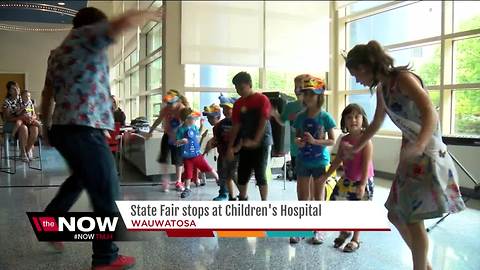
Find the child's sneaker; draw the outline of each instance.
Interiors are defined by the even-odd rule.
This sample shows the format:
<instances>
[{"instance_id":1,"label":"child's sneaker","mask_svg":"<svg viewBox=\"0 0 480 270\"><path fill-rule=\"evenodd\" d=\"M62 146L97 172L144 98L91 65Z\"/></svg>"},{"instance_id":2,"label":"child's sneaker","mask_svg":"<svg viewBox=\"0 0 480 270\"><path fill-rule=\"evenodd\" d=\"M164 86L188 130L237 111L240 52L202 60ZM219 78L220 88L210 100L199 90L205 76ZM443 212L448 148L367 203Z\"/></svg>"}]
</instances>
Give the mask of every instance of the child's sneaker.
<instances>
[{"instance_id":1,"label":"child's sneaker","mask_svg":"<svg viewBox=\"0 0 480 270\"><path fill-rule=\"evenodd\" d=\"M183 192L181 194L181 198L185 198L189 197L191 193L191 189L189 188L185 188Z\"/></svg>"},{"instance_id":2,"label":"child's sneaker","mask_svg":"<svg viewBox=\"0 0 480 270\"><path fill-rule=\"evenodd\" d=\"M118 255L117 259L109 264L108 265L104 265L92 266L91 270L120 270L127 269L133 266L134 266L136 261L134 257L128 256Z\"/></svg>"},{"instance_id":3,"label":"child's sneaker","mask_svg":"<svg viewBox=\"0 0 480 270\"><path fill-rule=\"evenodd\" d=\"M205 173L201 173L200 184L200 186L205 186L206 184L206 175Z\"/></svg>"},{"instance_id":4,"label":"child's sneaker","mask_svg":"<svg viewBox=\"0 0 480 270\"><path fill-rule=\"evenodd\" d=\"M316 231L315 230L314 235L311 239L311 243L315 245L323 244L324 240L324 234L320 232Z\"/></svg>"},{"instance_id":5,"label":"child's sneaker","mask_svg":"<svg viewBox=\"0 0 480 270\"><path fill-rule=\"evenodd\" d=\"M237 196L233 197L229 195L229 201L237 201L239 197L240 196Z\"/></svg>"},{"instance_id":6,"label":"child's sneaker","mask_svg":"<svg viewBox=\"0 0 480 270\"><path fill-rule=\"evenodd\" d=\"M218 196L213 199L213 201L227 201L229 199L227 194L219 194Z\"/></svg>"},{"instance_id":7,"label":"child's sneaker","mask_svg":"<svg viewBox=\"0 0 480 270\"><path fill-rule=\"evenodd\" d=\"M177 182L175 185L176 190L180 192L183 192L185 189L184 184L181 182Z\"/></svg>"}]
</instances>

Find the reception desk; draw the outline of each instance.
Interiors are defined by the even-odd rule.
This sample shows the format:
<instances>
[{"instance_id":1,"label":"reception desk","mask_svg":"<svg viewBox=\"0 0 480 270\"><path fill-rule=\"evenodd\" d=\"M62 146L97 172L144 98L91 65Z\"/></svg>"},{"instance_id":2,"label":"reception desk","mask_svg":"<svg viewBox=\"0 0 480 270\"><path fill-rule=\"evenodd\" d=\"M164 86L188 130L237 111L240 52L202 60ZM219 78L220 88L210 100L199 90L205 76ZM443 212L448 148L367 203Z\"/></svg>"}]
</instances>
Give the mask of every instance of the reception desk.
<instances>
[{"instance_id":1,"label":"reception desk","mask_svg":"<svg viewBox=\"0 0 480 270\"><path fill-rule=\"evenodd\" d=\"M124 160L130 163L146 176L151 176L165 174L175 174L175 166L169 164L167 165L161 164L157 162L160 151L161 143L163 132L154 132L150 139L146 140L144 134L140 134L128 132L123 134L123 145L122 153ZM213 149L206 158L209 164L216 170L216 161L217 151ZM207 136L203 144L205 144L211 136ZM170 160L170 156L169 154L168 160Z\"/></svg>"}]
</instances>

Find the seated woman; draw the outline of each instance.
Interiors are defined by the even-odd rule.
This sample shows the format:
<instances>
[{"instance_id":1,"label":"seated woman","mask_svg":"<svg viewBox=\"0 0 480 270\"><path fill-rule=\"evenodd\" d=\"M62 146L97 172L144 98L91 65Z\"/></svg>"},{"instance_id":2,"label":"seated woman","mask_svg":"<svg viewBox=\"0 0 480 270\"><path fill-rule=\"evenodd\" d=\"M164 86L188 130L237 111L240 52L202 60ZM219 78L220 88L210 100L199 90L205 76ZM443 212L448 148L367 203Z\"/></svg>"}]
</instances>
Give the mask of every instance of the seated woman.
<instances>
[{"instance_id":1,"label":"seated woman","mask_svg":"<svg viewBox=\"0 0 480 270\"><path fill-rule=\"evenodd\" d=\"M28 162L33 158L33 147L39 133L39 129L38 126L27 124L34 120L22 114L25 108L20 97L20 89L17 83L13 81L9 81L6 86L7 88L7 94L3 104L3 117L5 122L4 129L4 133L10 133L14 136L18 136L20 147L20 154L23 161Z\"/></svg>"},{"instance_id":2,"label":"seated woman","mask_svg":"<svg viewBox=\"0 0 480 270\"><path fill-rule=\"evenodd\" d=\"M125 126L126 115L125 114L120 108L119 106L119 102L116 96L115 95L111 95L112 102L112 106L114 118L114 122L117 123L121 123L122 128L124 126Z\"/></svg>"}]
</instances>

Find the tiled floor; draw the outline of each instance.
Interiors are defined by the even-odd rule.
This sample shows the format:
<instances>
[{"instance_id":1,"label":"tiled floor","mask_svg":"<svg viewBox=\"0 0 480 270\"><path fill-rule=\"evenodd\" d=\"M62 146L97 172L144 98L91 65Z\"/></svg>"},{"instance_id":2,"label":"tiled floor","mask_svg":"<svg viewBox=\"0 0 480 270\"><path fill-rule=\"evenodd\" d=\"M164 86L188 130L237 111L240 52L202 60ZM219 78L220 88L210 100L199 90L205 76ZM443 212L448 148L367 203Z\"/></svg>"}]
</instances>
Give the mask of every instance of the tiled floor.
<instances>
[{"instance_id":1,"label":"tiled floor","mask_svg":"<svg viewBox=\"0 0 480 270\"><path fill-rule=\"evenodd\" d=\"M259 238L229 239L207 238L168 238L161 232L149 233L149 240L141 242L118 242L122 254L132 255L137 258L137 264L133 269L258 269L368 269L376 270L412 269L409 250L402 241L398 233L394 229L390 232L367 232L362 234L361 248L354 254L345 254L333 248L332 243L337 233L327 233L326 242L320 246L312 246L304 241L297 245L290 245L286 238ZM91 251L89 243L66 243L66 251L62 254L56 254L49 251L44 243L38 242L27 219L25 211L41 211L51 199L68 173L63 162L55 151L44 151L44 169L42 173L19 166L16 175L0 174L0 269L89 269ZM480 231L480 201L469 201L467 210L449 217L430 233L430 251L429 256L435 270L443 270L480 269L479 243ZM123 199L136 200L179 200L178 192L162 193L157 179L144 178L134 169L127 166L121 189ZM275 200L296 200L295 182L287 182L285 191L282 180L273 180L270 186L270 199ZM194 189L191 200L209 200L216 195L217 188L213 182L209 182L207 186ZM383 204L388 194L389 181L376 179L375 202ZM86 211L90 209L87 197L84 193L71 211ZM259 194L253 187L249 193L250 200L259 200ZM426 221L427 226L433 224L436 220Z\"/></svg>"}]
</instances>

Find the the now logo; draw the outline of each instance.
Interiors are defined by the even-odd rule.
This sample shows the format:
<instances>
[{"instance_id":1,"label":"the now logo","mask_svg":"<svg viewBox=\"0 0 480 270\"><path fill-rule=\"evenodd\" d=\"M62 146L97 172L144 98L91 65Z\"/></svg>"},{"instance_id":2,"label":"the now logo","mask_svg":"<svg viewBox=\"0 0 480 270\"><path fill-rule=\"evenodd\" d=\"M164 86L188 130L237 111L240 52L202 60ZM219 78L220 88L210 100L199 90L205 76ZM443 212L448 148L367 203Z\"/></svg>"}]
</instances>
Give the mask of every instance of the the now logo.
<instances>
[{"instance_id":1,"label":"the now logo","mask_svg":"<svg viewBox=\"0 0 480 270\"><path fill-rule=\"evenodd\" d=\"M100 232L104 232L108 231L110 232L114 232L118 221L118 217L109 218L108 216L103 218L99 217L94 218L90 217L81 217L77 219L74 217L70 217L70 221L63 217L58 217L58 231L65 231L66 228L69 231L77 231L76 229L82 232L91 232L97 228Z\"/></svg>"},{"instance_id":2,"label":"the now logo","mask_svg":"<svg viewBox=\"0 0 480 270\"><path fill-rule=\"evenodd\" d=\"M118 217L93 217L86 216L82 217L58 217L58 224L54 217L33 217L33 221L36 229L39 232L43 231L46 232L78 232L76 231L85 232L91 232L95 230L101 232L114 232L118 221Z\"/></svg>"}]
</instances>

